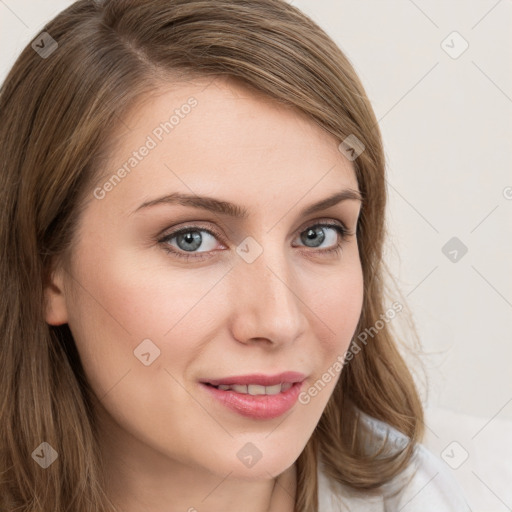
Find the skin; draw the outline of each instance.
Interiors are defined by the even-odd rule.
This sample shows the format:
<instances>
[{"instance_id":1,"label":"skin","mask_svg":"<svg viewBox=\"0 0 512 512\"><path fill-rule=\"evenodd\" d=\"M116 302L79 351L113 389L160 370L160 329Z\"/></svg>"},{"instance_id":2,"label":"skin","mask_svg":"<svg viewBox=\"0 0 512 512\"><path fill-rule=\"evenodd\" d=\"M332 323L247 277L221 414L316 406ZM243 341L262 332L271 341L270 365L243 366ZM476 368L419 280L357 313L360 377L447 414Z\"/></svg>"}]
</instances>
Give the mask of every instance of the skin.
<instances>
[{"instance_id":1,"label":"skin","mask_svg":"<svg viewBox=\"0 0 512 512\"><path fill-rule=\"evenodd\" d=\"M355 233L361 202L350 199L311 215L300 214L305 207L345 188L359 189L352 165L338 149L338 141L301 113L279 105L239 85L219 78L212 82L198 81L163 86L124 120L129 129L118 137L105 171L108 179L171 113L193 96L199 104L118 184L102 199L90 197L71 248L69 268L56 267L47 290L47 324L69 323L87 378L95 394L110 498L124 511L291 512L296 492L296 461L318 422L339 377L339 373L307 404L298 403L280 418L265 420L243 417L210 398L198 382L202 379L253 373L273 374L291 369L306 374L305 391L347 350L360 316L363 297L363 279L356 235L352 233L344 242L333 228L324 228L324 242L307 246L299 235L319 221L341 223ZM173 192L194 193L237 203L250 211L246 219L231 218L189 206L162 204L131 213L145 201ZM187 246L175 239L159 243L157 237L190 225L217 230L222 238L200 231L204 242L191 253L208 256L202 260L181 260L164 250L165 244L186 255ZM133 353L145 338L153 341L161 354L147 367ZM264 252L249 264L235 250L250 235ZM236 454L249 441L256 446L263 456L253 467L245 467ZM341 241L341 253L321 254Z\"/></svg>"}]
</instances>

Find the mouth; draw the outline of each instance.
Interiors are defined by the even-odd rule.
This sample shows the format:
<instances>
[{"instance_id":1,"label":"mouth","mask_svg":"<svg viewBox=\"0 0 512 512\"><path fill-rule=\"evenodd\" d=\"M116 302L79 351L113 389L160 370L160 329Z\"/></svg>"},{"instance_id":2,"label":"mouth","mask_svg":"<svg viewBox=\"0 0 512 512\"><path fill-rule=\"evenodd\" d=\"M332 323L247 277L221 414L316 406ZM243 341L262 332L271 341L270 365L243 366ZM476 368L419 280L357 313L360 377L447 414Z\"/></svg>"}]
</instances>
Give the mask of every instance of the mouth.
<instances>
[{"instance_id":1,"label":"mouth","mask_svg":"<svg viewBox=\"0 0 512 512\"><path fill-rule=\"evenodd\" d=\"M282 383L271 386L265 386L254 384L245 385L237 384L230 385L222 384L215 386L209 383L204 383L205 385L210 386L222 391L233 391L237 393L244 394L248 394L253 396L262 395L267 395L272 396L286 391L292 387L294 383Z\"/></svg>"},{"instance_id":2,"label":"mouth","mask_svg":"<svg viewBox=\"0 0 512 512\"><path fill-rule=\"evenodd\" d=\"M255 390L257 386L266 387L272 387L285 384L294 384L303 381L306 377L305 375L299 372L291 371L286 371L275 375L253 374L225 377L223 378L207 379L201 381L202 383L211 385L215 387L224 386L241 386L251 387ZM239 392L243 392L241 387Z\"/></svg>"},{"instance_id":3,"label":"mouth","mask_svg":"<svg viewBox=\"0 0 512 512\"><path fill-rule=\"evenodd\" d=\"M256 375L235 376L225 378L204 380L200 382L201 387L218 402L241 415L255 419L269 419L279 417L295 405L306 375L296 372L284 372L277 375L269 376L260 374Z\"/></svg>"}]
</instances>

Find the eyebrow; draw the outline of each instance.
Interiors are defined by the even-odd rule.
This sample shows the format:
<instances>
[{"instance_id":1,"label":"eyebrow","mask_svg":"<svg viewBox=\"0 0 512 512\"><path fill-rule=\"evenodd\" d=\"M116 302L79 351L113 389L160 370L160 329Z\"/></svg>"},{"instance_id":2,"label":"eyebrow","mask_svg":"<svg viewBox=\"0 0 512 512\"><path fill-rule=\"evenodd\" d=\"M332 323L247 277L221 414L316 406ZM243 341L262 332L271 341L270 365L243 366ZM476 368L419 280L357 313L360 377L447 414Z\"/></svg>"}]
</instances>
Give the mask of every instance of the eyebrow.
<instances>
[{"instance_id":1,"label":"eyebrow","mask_svg":"<svg viewBox=\"0 0 512 512\"><path fill-rule=\"evenodd\" d=\"M244 219L248 217L249 213L247 209L239 205L226 201L217 199L212 197L202 196L180 193L176 192L151 200L145 202L133 211L132 214L147 208L162 204L166 204L170 205L177 204L192 207L199 208L219 214L236 218ZM363 197L359 191L352 189L345 189L328 197L308 206L302 211L302 215L308 215L326 209L343 201L350 200L363 201Z\"/></svg>"}]
</instances>

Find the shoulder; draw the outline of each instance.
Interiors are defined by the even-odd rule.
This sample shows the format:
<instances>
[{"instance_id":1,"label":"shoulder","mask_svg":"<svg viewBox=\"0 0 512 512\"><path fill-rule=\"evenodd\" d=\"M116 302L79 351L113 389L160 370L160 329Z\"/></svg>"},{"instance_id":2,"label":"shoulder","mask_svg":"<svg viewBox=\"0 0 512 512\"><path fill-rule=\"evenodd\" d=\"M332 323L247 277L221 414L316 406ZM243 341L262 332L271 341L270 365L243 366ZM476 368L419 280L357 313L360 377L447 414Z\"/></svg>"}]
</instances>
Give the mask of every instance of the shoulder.
<instances>
[{"instance_id":1,"label":"shoulder","mask_svg":"<svg viewBox=\"0 0 512 512\"><path fill-rule=\"evenodd\" d=\"M445 463L421 444L417 444L412 458L407 468L380 489L378 493L367 493L350 488L333 481L326 475L321 457L319 461L318 481L319 511L324 512L386 512L399 510L403 512L465 512L470 510L458 483ZM387 435L397 443L408 438L390 426L378 420L366 416L365 420L377 437Z\"/></svg>"},{"instance_id":2,"label":"shoulder","mask_svg":"<svg viewBox=\"0 0 512 512\"><path fill-rule=\"evenodd\" d=\"M424 445L416 444L415 453L408 468L391 482L387 484L392 490L401 489L399 493L395 496L386 500L386 505L389 509L404 512L464 512L470 510L459 484L451 473L451 469L439 458L431 452ZM405 475L409 480L404 484Z\"/></svg>"}]
</instances>

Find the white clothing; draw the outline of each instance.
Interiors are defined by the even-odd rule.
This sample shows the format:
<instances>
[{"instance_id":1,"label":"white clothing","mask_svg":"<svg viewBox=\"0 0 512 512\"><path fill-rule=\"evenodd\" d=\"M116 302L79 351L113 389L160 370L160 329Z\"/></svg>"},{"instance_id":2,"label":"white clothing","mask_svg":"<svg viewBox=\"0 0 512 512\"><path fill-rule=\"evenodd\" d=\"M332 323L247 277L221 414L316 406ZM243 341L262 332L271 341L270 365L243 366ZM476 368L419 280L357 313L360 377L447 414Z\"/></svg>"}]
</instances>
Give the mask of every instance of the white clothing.
<instances>
[{"instance_id":1,"label":"white clothing","mask_svg":"<svg viewBox=\"0 0 512 512\"><path fill-rule=\"evenodd\" d=\"M443 461L420 444L416 444L414 454L408 467L389 482L382 487L378 494L352 489L330 479L325 473L323 460L319 456L318 475L318 490L319 512L469 512L470 510L458 483L450 472L454 471ZM362 414L362 419L369 426L376 440L383 439L387 432L392 441L398 445L407 441L407 437L389 425L369 416Z\"/></svg>"}]
</instances>

